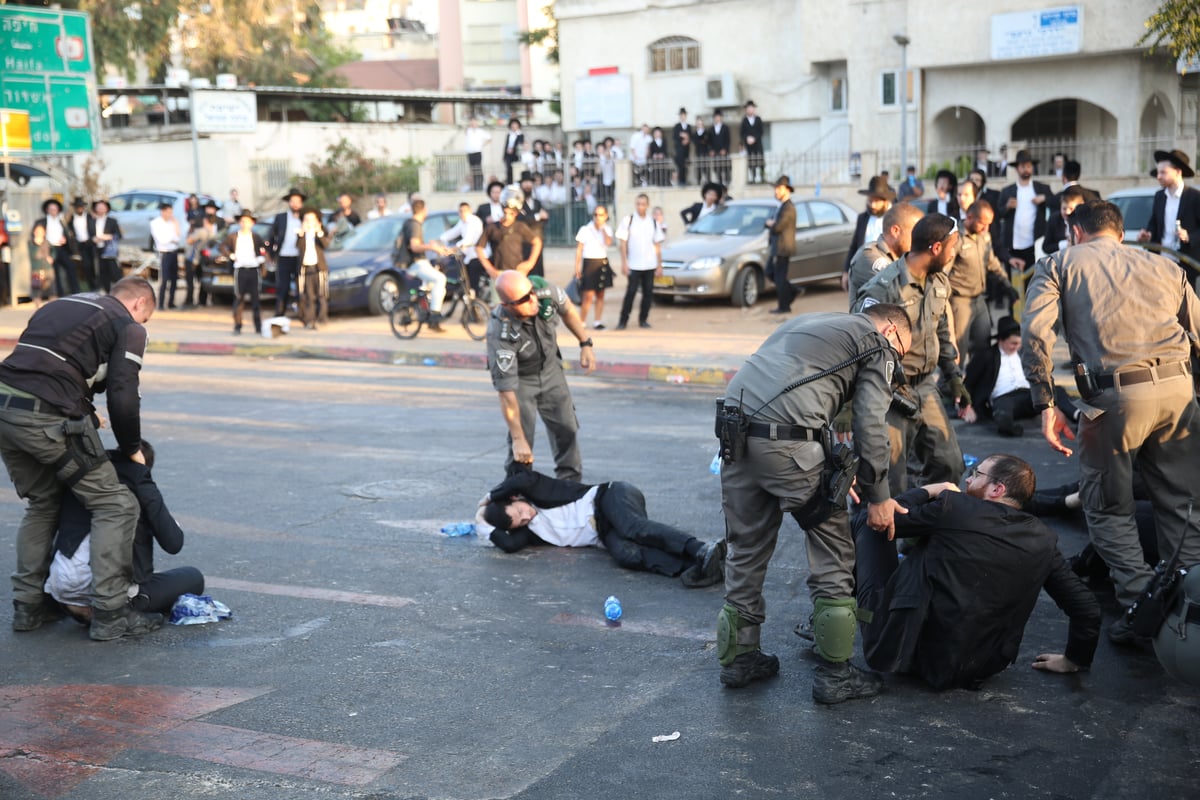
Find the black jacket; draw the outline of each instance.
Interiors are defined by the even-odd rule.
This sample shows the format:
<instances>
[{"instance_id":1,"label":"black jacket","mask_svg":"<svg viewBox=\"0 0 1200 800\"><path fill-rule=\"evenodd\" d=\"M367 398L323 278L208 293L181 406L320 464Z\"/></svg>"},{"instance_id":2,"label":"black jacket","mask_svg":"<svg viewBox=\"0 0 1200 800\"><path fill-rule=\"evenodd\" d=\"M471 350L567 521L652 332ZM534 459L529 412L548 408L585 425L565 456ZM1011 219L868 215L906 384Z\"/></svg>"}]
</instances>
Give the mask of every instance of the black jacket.
<instances>
[{"instance_id":1,"label":"black jacket","mask_svg":"<svg viewBox=\"0 0 1200 800\"><path fill-rule=\"evenodd\" d=\"M1058 251L1060 247L1060 242L1067 239L1067 226L1064 219L1059 211L1055 211L1050 217L1047 225L1043 242L1043 252L1047 255Z\"/></svg>"},{"instance_id":2,"label":"black jacket","mask_svg":"<svg viewBox=\"0 0 1200 800\"><path fill-rule=\"evenodd\" d=\"M851 267L851 263L854 257L865 242L865 234L866 228L871 216L869 212L863 211L857 216L856 225L851 244L844 263L844 271L849 272Z\"/></svg>"},{"instance_id":3,"label":"black jacket","mask_svg":"<svg viewBox=\"0 0 1200 800\"><path fill-rule=\"evenodd\" d=\"M277 258L281 246L286 235L288 217L291 213L290 209L277 214L272 223L271 231L268 242L268 246L272 257Z\"/></svg>"},{"instance_id":4,"label":"black jacket","mask_svg":"<svg viewBox=\"0 0 1200 800\"><path fill-rule=\"evenodd\" d=\"M1058 550L1056 535L1035 517L1011 506L948 491L933 501L923 489L914 489L896 499L910 511L896 517L897 537L929 537L909 552L878 595L859 604L874 613L873 621L863 626L863 645L867 663L874 669L892 672L914 671L935 688L973 687L1013 663L1041 588L1071 617L1065 656L1083 668L1091 664L1098 641L1101 616L1096 598L1069 568ZM861 535L879 535L856 523Z\"/></svg>"},{"instance_id":5,"label":"black jacket","mask_svg":"<svg viewBox=\"0 0 1200 800\"><path fill-rule=\"evenodd\" d=\"M567 480L552 478L530 470L522 469L511 475L489 492L491 500L504 503L519 495L537 508L554 508L578 501L594 486ZM507 531L497 529L492 532L491 539L493 544L508 553L515 552L528 546L546 543L525 526ZM602 540L608 527L599 512L600 498L608 485L601 485L596 496L596 524L598 534Z\"/></svg>"},{"instance_id":6,"label":"black jacket","mask_svg":"<svg viewBox=\"0 0 1200 800\"><path fill-rule=\"evenodd\" d=\"M1017 183L1013 182L1001 190L995 210L996 221L1003 220L1003 238L992 238L998 250L997 255L1002 262L1007 262L1013 248L1013 242L1015 211L1007 209L1008 200L1017 197ZM1044 235L1049 214L1055 206L1056 197L1047 184L1036 181L1032 182L1035 194L1043 197L1045 201L1036 208L1033 236L1035 241Z\"/></svg>"},{"instance_id":7,"label":"black jacket","mask_svg":"<svg viewBox=\"0 0 1200 800\"><path fill-rule=\"evenodd\" d=\"M727 156L730 150L730 128L722 122L720 132L714 127L706 129L709 137L708 145L710 154L716 156L722 155L722 150Z\"/></svg>"},{"instance_id":8,"label":"black jacket","mask_svg":"<svg viewBox=\"0 0 1200 800\"><path fill-rule=\"evenodd\" d=\"M747 153L760 154L764 152L763 136L764 124L761 117L756 116L752 123L747 117L742 119L740 125L740 137ZM752 136L755 140L753 144L746 143L747 138Z\"/></svg>"},{"instance_id":9,"label":"black jacket","mask_svg":"<svg viewBox=\"0 0 1200 800\"><path fill-rule=\"evenodd\" d=\"M956 195L953 195L947 199L947 212L945 214L957 222L961 220L961 215ZM935 197L926 204L926 214L938 213L939 198Z\"/></svg>"},{"instance_id":10,"label":"black jacket","mask_svg":"<svg viewBox=\"0 0 1200 800\"><path fill-rule=\"evenodd\" d=\"M1200 252L1200 191L1192 187L1185 187L1181 195L1177 217L1179 224L1188 232L1189 242L1180 246L1180 252L1190 255ZM1163 222L1165 214L1166 194L1164 189L1160 189L1154 196L1153 209L1148 226L1151 236L1151 243L1161 244Z\"/></svg>"},{"instance_id":11,"label":"black jacket","mask_svg":"<svg viewBox=\"0 0 1200 800\"><path fill-rule=\"evenodd\" d=\"M184 545L184 533L167 508L161 492L152 478L150 469L121 455L116 451L109 452L119 480L132 492L139 502L140 512L133 544L132 580L140 585L149 581L154 571L153 553L155 542L168 554L178 554ZM91 529L91 515L73 493L64 493L55 545L55 550L71 558Z\"/></svg>"}]
</instances>

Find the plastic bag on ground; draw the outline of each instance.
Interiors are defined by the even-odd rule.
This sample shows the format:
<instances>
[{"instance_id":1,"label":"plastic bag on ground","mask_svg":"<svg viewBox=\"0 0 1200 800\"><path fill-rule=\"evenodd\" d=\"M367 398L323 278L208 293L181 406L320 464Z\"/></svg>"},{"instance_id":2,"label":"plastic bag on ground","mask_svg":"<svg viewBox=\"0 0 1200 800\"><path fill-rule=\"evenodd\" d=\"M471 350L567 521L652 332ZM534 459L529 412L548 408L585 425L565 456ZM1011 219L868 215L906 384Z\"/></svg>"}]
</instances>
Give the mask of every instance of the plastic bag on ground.
<instances>
[{"instance_id":1,"label":"plastic bag on ground","mask_svg":"<svg viewBox=\"0 0 1200 800\"><path fill-rule=\"evenodd\" d=\"M187 625L213 623L223 619L229 619L233 616L229 607L207 595L182 594L177 600L169 613L169 623L173 625Z\"/></svg>"}]
</instances>

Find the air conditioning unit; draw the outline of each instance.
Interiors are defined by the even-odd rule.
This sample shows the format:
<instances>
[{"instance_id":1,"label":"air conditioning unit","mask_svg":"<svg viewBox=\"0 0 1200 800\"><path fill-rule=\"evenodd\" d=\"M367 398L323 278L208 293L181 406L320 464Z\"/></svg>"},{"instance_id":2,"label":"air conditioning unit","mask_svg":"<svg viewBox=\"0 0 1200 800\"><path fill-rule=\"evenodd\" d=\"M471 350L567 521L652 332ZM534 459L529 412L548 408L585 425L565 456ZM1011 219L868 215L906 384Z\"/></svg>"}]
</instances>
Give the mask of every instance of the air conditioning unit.
<instances>
[{"instance_id":1,"label":"air conditioning unit","mask_svg":"<svg viewBox=\"0 0 1200 800\"><path fill-rule=\"evenodd\" d=\"M717 108L726 107L735 107L740 105L740 97L735 79L732 73L727 72L714 76L710 76L705 79L707 104L711 107Z\"/></svg>"}]
</instances>

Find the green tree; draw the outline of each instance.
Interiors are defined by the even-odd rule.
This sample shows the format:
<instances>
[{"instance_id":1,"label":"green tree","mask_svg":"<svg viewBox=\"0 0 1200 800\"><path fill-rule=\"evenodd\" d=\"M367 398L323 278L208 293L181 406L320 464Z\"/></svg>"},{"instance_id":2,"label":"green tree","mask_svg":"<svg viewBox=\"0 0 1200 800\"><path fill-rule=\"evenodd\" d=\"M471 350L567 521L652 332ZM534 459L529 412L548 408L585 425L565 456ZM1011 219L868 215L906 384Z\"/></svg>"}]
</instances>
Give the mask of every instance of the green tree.
<instances>
[{"instance_id":1,"label":"green tree","mask_svg":"<svg viewBox=\"0 0 1200 800\"><path fill-rule=\"evenodd\" d=\"M1166 47L1171 54L1177 58L1191 59L1200 56L1200 0L1165 0L1156 12L1145 21L1146 31L1138 41L1138 45L1148 44L1151 54L1159 47Z\"/></svg>"},{"instance_id":2,"label":"green tree","mask_svg":"<svg viewBox=\"0 0 1200 800\"><path fill-rule=\"evenodd\" d=\"M359 198L382 192L403 193L417 191L419 187L418 169L422 162L418 159L407 157L397 164L385 158L371 158L345 138L341 138L324 159L311 161L308 166L308 174L294 177L293 182L310 200L311 205L333 207L339 194L346 191Z\"/></svg>"},{"instance_id":3,"label":"green tree","mask_svg":"<svg viewBox=\"0 0 1200 800\"><path fill-rule=\"evenodd\" d=\"M559 64L558 26L558 22L554 13L553 2L549 2L545 7L545 13L549 19L549 23L546 27L533 29L517 33L520 43L528 47L533 46L545 46L547 50L547 61L554 64Z\"/></svg>"}]
</instances>

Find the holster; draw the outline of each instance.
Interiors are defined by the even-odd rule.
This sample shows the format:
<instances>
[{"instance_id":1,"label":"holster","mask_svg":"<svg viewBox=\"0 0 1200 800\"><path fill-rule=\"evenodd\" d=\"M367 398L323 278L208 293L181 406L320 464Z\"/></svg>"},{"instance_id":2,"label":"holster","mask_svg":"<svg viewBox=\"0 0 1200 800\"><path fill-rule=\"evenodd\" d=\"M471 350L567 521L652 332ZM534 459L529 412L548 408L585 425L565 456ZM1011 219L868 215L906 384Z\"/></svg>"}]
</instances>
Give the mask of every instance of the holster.
<instances>
[{"instance_id":1,"label":"holster","mask_svg":"<svg viewBox=\"0 0 1200 800\"><path fill-rule=\"evenodd\" d=\"M108 453L101 447L97 447L97 440L88 434L95 430L90 418L66 419L60 427L64 437L65 453L54 465L56 472L68 487L74 487L86 474L99 465L109 460Z\"/></svg>"},{"instance_id":2,"label":"holster","mask_svg":"<svg viewBox=\"0 0 1200 800\"><path fill-rule=\"evenodd\" d=\"M860 458L852 446L845 443L834 442L832 429L827 428L822 430L822 444L826 456L818 490L803 507L793 512L793 516L801 527L807 530L823 522L831 516L834 510L845 503L845 499L855 478Z\"/></svg>"}]
</instances>

